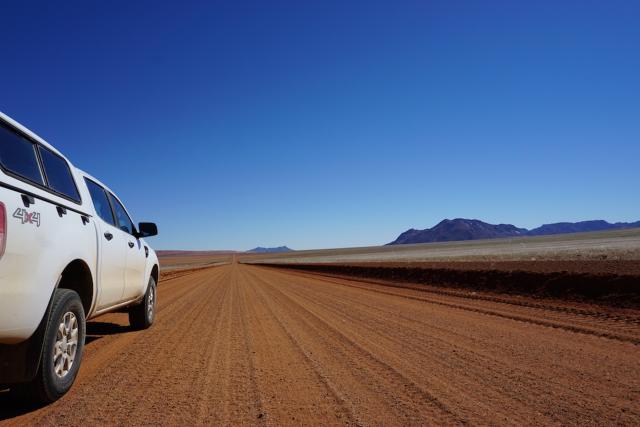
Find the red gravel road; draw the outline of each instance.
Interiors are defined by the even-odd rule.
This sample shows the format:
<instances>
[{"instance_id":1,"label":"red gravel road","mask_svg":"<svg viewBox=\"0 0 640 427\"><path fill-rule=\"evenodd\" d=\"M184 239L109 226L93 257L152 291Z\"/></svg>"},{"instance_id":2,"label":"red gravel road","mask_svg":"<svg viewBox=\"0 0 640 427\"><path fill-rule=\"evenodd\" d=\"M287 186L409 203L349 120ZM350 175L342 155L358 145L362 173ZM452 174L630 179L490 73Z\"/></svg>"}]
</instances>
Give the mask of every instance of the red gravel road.
<instances>
[{"instance_id":1,"label":"red gravel road","mask_svg":"<svg viewBox=\"0 0 640 427\"><path fill-rule=\"evenodd\" d=\"M160 283L158 318L150 331L129 332L124 314L110 314L88 324L89 338L81 371L73 390L59 402L42 408L28 408L0 395L0 425L78 425L107 424L130 425L182 424L247 425L340 425L561 424L586 425L640 425L640 311L559 305L549 302L487 298L388 286L351 279L237 264L232 264L169 278Z\"/></svg>"}]
</instances>

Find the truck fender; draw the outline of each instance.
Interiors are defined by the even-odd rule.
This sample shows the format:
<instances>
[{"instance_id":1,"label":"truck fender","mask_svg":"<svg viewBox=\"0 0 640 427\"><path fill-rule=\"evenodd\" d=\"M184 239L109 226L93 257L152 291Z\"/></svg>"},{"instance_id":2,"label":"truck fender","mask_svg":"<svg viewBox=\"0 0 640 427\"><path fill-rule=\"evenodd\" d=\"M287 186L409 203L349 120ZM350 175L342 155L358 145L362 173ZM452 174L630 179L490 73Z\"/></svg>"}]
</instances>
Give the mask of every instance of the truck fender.
<instances>
[{"instance_id":1,"label":"truck fender","mask_svg":"<svg viewBox=\"0 0 640 427\"><path fill-rule=\"evenodd\" d=\"M42 355L43 345L49 322L53 297L52 293L46 310L37 328L30 338L18 344L0 344L0 383L5 385L27 382L33 379L37 373Z\"/></svg>"}]
</instances>

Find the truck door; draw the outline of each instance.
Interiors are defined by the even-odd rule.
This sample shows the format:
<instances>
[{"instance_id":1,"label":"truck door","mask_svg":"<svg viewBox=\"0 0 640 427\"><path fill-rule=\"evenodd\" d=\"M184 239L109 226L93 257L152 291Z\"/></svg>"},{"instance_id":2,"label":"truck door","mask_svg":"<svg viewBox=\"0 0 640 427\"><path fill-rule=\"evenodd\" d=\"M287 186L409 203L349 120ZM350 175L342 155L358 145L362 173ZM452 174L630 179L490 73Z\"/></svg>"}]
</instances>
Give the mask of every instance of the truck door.
<instances>
[{"instance_id":1,"label":"truck door","mask_svg":"<svg viewBox=\"0 0 640 427\"><path fill-rule=\"evenodd\" d=\"M126 257L128 247L126 238L121 230L116 225L117 223L106 192L103 187L89 179L85 178L96 212L99 218L95 218L97 233L99 253L98 260L98 273L99 281L97 301L98 310L112 306L123 301L123 296L125 281Z\"/></svg>"},{"instance_id":2,"label":"truck door","mask_svg":"<svg viewBox=\"0 0 640 427\"><path fill-rule=\"evenodd\" d=\"M129 250L127 254L125 278L125 288L124 293L125 299L132 299L144 295L146 288L147 282L145 279L146 260L145 249L143 243L140 239L130 239L128 246ZM132 242L134 246L130 246Z\"/></svg>"},{"instance_id":3,"label":"truck door","mask_svg":"<svg viewBox=\"0 0 640 427\"><path fill-rule=\"evenodd\" d=\"M130 300L143 295L145 290L146 282L144 276L145 272L146 260L145 250L140 239L134 236L135 232L135 227L126 210L117 198L110 193L108 194L116 216L116 220L119 228L123 231L122 236L125 238L127 251L126 258L124 300Z\"/></svg>"}]
</instances>

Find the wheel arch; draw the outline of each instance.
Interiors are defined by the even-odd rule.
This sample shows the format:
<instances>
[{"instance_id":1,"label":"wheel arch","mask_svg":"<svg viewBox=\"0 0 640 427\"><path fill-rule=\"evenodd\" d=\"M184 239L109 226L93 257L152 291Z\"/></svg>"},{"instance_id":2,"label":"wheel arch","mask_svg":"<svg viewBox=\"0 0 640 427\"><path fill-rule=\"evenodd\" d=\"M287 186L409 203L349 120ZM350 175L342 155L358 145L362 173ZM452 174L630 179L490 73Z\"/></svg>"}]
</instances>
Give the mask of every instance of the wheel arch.
<instances>
[{"instance_id":1,"label":"wheel arch","mask_svg":"<svg viewBox=\"0 0 640 427\"><path fill-rule=\"evenodd\" d=\"M159 268L158 264L154 264L151 271L150 277L153 277L156 284L157 286L159 279Z\"/></svg>"},{"instance_id":2,"label":"wheel arch","mask_svg":"<svg viewBox=\"0 0 640 427\"><path fill-rule=\"evenodd\" d=\"M89 318L95 297L95 291L91 269L86 262L80 259L75 259L66 266L62 272L56 288L73 290L79 295L85 312L85 316Z\"/></svg>"}]
</instances>

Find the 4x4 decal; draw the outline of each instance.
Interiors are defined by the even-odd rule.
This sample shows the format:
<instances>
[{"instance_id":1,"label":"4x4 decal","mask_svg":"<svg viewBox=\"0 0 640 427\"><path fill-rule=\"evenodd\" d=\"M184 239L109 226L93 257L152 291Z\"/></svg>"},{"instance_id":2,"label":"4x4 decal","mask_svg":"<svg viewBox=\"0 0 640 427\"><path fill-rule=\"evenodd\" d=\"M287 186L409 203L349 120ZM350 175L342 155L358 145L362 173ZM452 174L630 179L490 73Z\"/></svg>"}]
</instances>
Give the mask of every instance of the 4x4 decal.
<instances>
[{"instance_id":1,"label":"4x4 decal","mask_svg":"<svg viewBox=\"0 0 640 427\"><path fill-rule=\"evenodd\" d=\"M40 225L40 212L29 212L25 209L19 208L12 214L14 218L20 219L22 224L36 224L38 228Z\"/></svg>"}]
</instances>

